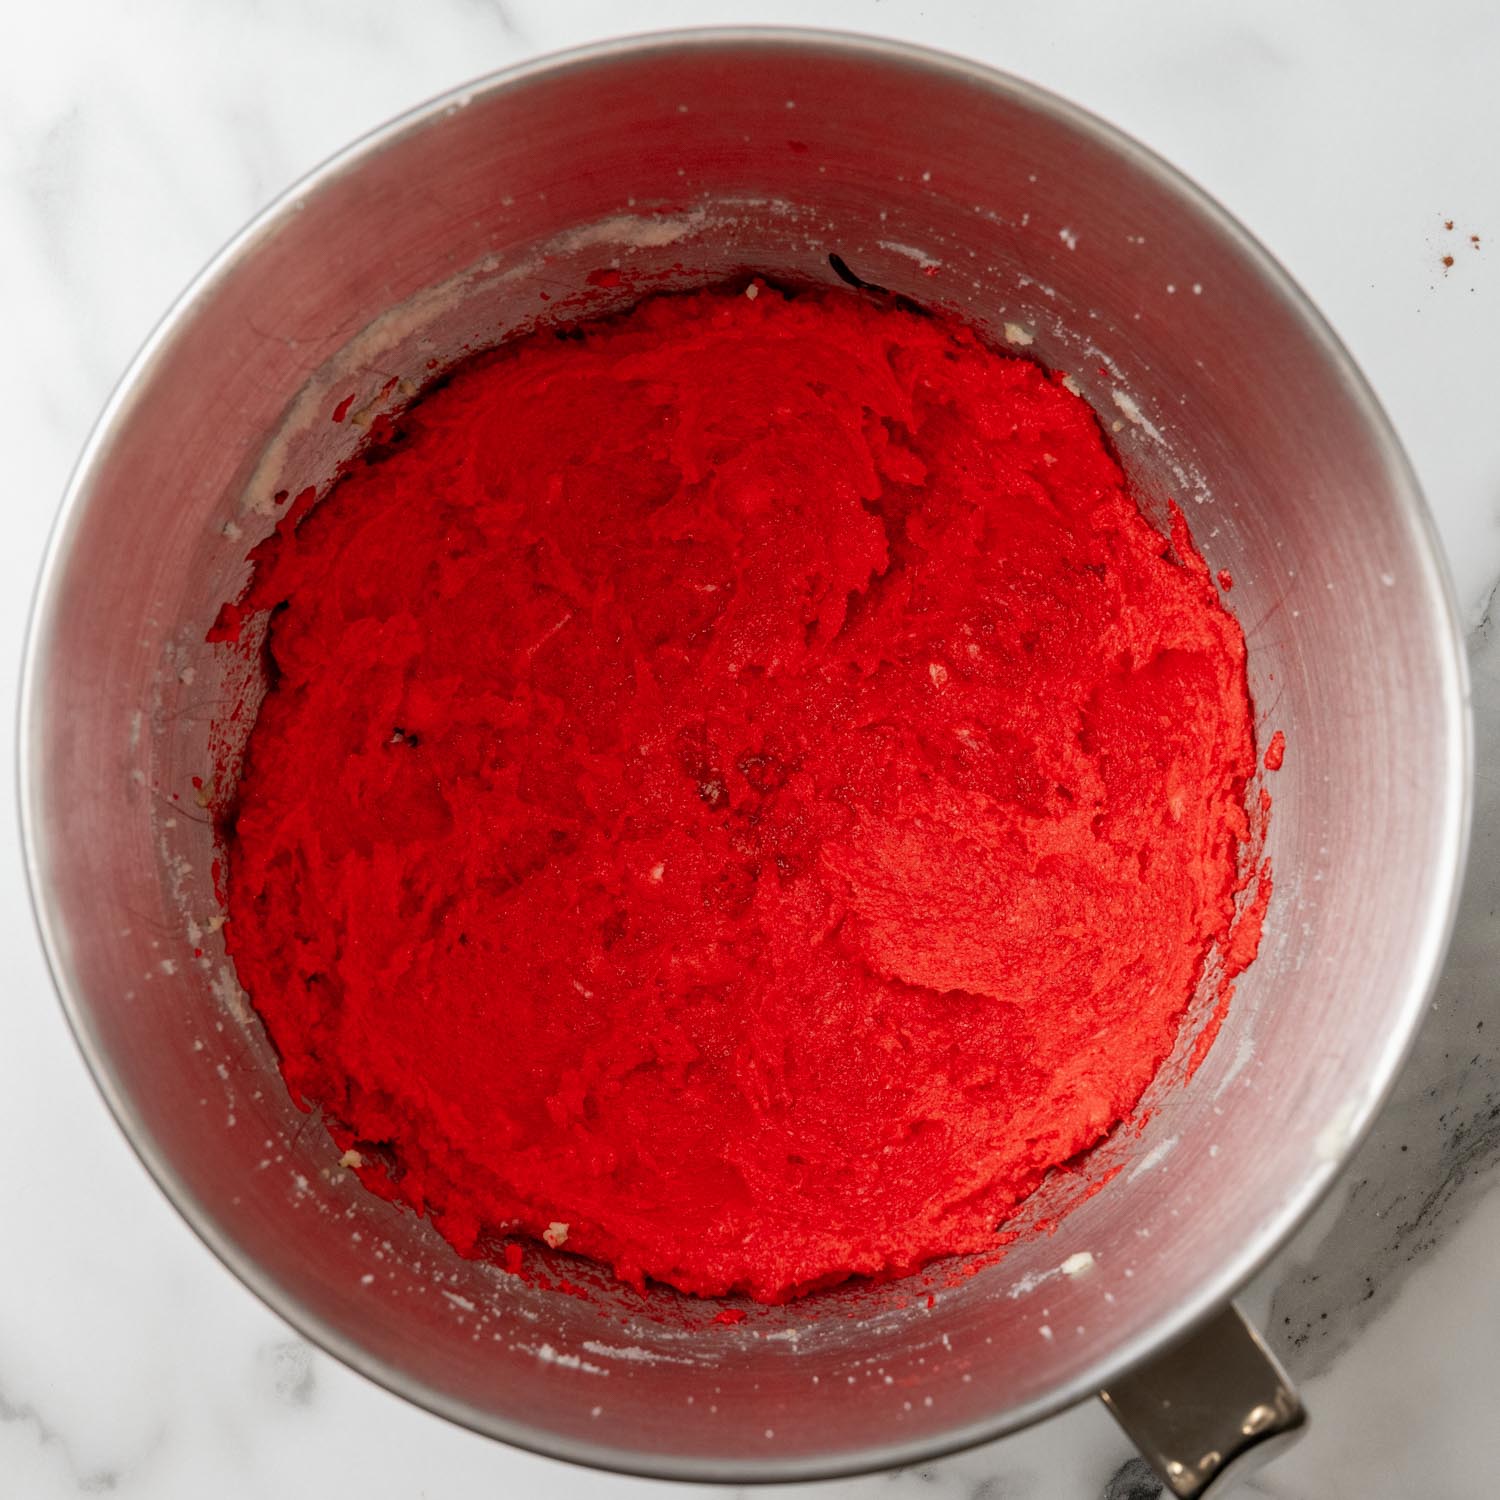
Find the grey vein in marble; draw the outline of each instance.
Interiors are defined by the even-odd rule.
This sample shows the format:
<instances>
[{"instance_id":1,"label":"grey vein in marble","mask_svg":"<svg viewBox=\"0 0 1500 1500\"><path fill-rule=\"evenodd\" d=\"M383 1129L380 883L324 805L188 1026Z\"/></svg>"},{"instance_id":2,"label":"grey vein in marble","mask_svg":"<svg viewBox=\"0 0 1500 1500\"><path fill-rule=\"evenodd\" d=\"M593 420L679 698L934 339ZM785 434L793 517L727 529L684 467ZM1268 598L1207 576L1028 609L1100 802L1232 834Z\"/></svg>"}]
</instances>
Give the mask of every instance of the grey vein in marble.
<instances>
[{"instance_id":1,"label":"grey vein in marble","mask_svg":"<svg viewBox=\"0 0 1500 1500\"><path fill-rule=\"evenodd\" d=\"M122 1476L119 1470L112 1468L86 1468L81 1465L69 1441L36 1406L28 1401L14 1399L0 1385L0 1423L21 1425L31 1431L42 1448L56 1450L80 1492L90 1494L112 1492L119 1486Z\"/></svg>"}]
</instances>

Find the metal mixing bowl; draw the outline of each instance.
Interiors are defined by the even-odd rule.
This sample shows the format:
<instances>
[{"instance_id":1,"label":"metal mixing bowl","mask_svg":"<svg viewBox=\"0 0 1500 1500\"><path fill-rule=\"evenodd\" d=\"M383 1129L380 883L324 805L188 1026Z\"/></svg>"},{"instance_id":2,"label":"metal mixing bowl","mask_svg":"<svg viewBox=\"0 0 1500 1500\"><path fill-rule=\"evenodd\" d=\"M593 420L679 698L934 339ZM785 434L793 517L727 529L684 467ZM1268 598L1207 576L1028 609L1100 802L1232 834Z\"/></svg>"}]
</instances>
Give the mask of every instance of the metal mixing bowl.
<instances>
[{"instance_id":1,"label":"metal mixing bowl","mask_svg":"<svg viewBox=\"0 0 1500 1500\"><path fill-rule=\"evenodd\" d=\"M229 245L168 314L112 397L74 475L45 565L26 664L20 744L25 846L42 934L68 1015L108 1103L154 1177L209 1246L276 1310L325 1348L400 1394L486 1433L544 1453L645 1474L742 1480L818 1476L914 1461L1015 1429L1103 1387L1164 1470L1180 1444L1183 1490L1202 1478L1202 1421L1272 1430L1294 1421L1294 1401L1219 1309L1308 1213L1373 1117L1413 1034L1443 953L1462 863L1469 773L1464 659L1427 511L1393 433L1349 356L1288 277L1224 211L1159 159L1093 117L1021 81L909 46L814 33L734 30L632 39L522 66L428 104L353 146L293 189ZM1262 732L1287 733L1268 846L1277 884L1263 945L1204 1064L1181 1081L1198 1009L1143 1128L1104 1143L1089 1168L1121 1167L1107 1187L976 1275L832 1291L727 1328L665 1289L642 1298L559 1256L593 1301L549 1292L453 1254L425 1223L376 1200L338 1167L330 1140L292 1106L214 930L213 833L190 780L212 769L211 725L245 687L203 633L246 576L245 552L279 515L275 494L324 479L363 433L328 416L345 394L365 416L455 358L563 308L600 310L649 286L712 282L747 269L832 284L831 254L866 281L951 310L1071 375L1104 417L1150 508L1178 499L1211 566L1231 570ZM1220 1376L1243 1366L1271 1403L1213 1394L1198 1429L1176 1437L1159 1426L1174 1379L1204 1384L1205 1349ZM575 302L590 271L617 264L627 284ZM1076 1195L1077 1178L1050 1184L1032 1219ZM1162 1351L1207 1326L1177 1357Z\"/></svg>"}]
</instances>

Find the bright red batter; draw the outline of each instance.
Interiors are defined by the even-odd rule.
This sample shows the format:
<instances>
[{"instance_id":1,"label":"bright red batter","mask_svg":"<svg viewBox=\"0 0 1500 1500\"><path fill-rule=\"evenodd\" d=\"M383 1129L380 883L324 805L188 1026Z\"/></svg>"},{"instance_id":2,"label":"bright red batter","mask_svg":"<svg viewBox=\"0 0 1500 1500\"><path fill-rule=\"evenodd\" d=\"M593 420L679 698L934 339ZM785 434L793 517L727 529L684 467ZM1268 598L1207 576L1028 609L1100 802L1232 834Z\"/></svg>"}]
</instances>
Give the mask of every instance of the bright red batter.
<instances>
[{"instance_id":1,"label":"bright red batter","mask_svg":"<svg viewBox=\"0 0 1500 1500\"><path fill-rule=\"evenodd\" d=\"M467 364L261 558L246 608L271 607L272 686L251 737L229 849L229 945L298 1098L322 1105L374 1184L428 1213L459 1250L518 1230L691 1291L775 1299L856 1273L905 1271L938 1254L994 1247L999 1223L1041 1177L1128 1114L1170 1048L1210 947L1230 930L1246 781L1255 770L1243 639L1180 524L1170 543L1139 514L1089 408L1037 365L993 352L960 326L849 295L782 294L665 297L568 339L543 335Z\"/></svg>"}]
</instances>

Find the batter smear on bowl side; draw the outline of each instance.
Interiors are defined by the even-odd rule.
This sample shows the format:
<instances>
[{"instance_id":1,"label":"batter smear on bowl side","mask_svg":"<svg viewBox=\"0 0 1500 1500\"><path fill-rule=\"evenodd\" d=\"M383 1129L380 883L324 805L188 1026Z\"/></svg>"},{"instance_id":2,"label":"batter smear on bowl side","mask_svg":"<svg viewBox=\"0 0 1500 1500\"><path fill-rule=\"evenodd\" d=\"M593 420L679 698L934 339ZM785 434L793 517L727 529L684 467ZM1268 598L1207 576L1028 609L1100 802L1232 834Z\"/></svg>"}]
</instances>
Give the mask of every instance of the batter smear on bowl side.
<instances>
[{"instance_id":1,"label":"batter smear on bowl side","mask_svg":"<svg viewBox=\"0 0 1500 1500\"><path fill-rule=\"evenodd\" d=\"M849 293L786 295L758 285L754 298L722 291L658 298L617 319L523 340L463 364L259 551L249 593L220 617L218 639L267 609L270 688L250 736L227 839L228 946L299 1102L318 1105L369 1185L427 1214L460 1252L521 1233L686 1290L776 1300L856 1274L900 1274L942 1254L992 1249L1008 1213L1040 1180L1129 1114L1172 1046L1210 951L1229 939L1255 758L1243 639L1180 520L1166 537L1142 516L1087 404L1036 363L998 353L961 325Z\"/></svg>"}]
</instances>

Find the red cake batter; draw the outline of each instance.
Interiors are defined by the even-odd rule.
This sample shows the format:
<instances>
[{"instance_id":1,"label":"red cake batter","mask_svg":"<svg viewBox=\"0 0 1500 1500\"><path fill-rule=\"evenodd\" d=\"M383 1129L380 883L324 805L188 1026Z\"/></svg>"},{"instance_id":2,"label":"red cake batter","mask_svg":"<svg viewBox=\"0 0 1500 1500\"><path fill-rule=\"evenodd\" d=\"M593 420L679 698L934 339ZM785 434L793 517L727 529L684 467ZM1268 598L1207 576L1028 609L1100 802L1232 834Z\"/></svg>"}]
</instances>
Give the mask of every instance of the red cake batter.
<instances>
[{"instance_id":1,"label":"red cake batter","mask_svg":"<svg viewBox=\"0 0 1500 1500\"><path fill-rule=\"evenodd\" d=\"M693 1292L777 1299L858 1273L902 1273L939 1254L993 1248L1004 1218L1040 1179L1127 1116L1170 1049L1211 947L1229 934L1254 748L1243 639L1179 521L1170 541L1144 521L1087 405L1036 364L996 353L959 325L851 294L787 296L760 288L653 300L618 320L525 341L465 364L260 555L250 594L219 628L268 607L271 686L251 736L228 842L229 946L299 1100L320 1105L369 1183L425 1212L463 1253L523 1233Z\"/></svg>"}]
</instances>

